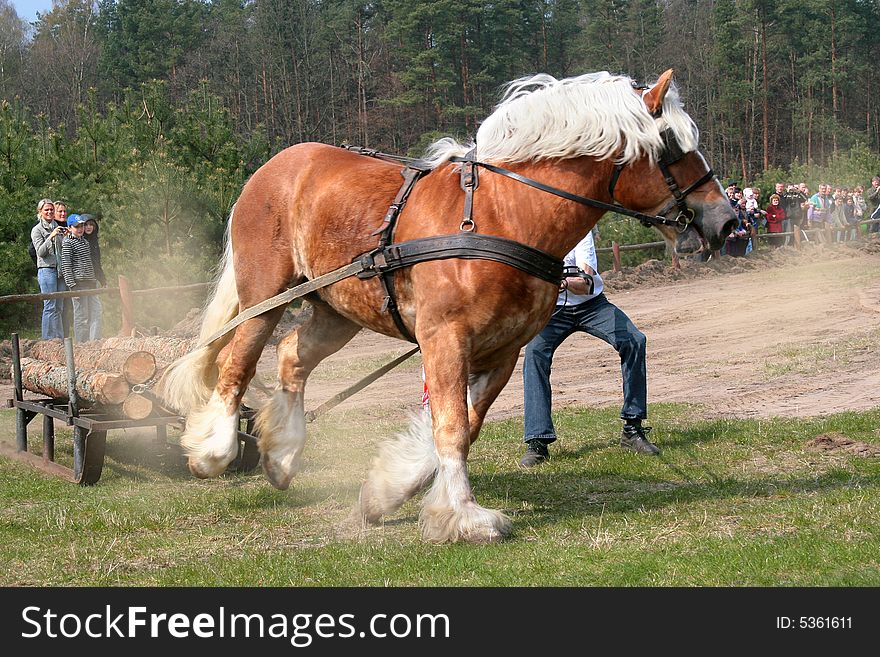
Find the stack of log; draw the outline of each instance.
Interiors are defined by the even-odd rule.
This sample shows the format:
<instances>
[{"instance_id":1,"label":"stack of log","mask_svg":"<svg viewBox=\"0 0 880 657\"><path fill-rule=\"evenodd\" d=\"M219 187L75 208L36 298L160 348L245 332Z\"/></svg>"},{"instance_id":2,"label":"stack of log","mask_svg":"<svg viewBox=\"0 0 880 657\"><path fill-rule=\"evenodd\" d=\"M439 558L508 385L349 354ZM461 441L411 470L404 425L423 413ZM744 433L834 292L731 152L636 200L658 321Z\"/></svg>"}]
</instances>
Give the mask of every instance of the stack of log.
<instances>
[{"instance_id":1,"label":"stack of log","mask_svg":"<svg viewBox=\"0 0 880 657\"><path fill-rule=\"evenodd\" d=\"M84 343L74 347L74 362L76 370L76 392L79 398L104 409L134 420L146 419L157 410L155 399L149 391L168 365L191 349L193 341L171 337L152 336L141 338L112 338ZM68 381L64 343L60 340L30 342L21 360L23 388L58 399L68 397Z\"/></svg>"}]
</instances>

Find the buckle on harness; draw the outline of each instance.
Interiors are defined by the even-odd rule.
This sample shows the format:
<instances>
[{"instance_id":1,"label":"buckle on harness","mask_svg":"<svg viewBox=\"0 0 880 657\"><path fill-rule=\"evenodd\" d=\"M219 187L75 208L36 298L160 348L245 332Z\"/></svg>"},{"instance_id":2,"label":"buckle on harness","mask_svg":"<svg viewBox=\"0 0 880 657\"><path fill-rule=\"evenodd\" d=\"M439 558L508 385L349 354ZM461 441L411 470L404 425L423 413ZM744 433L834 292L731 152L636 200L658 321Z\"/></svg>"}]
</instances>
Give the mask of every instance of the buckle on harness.
<instances>
[{"instance_id":1,"label":"buckle on harness","mask_svg":"<svg viewBox=\"0 0 880 657\"><path fill-rule=\"evenodd\" d=\"M381 265L384 264L384 258L381 258L382 263L377 266L376 259L382 256L382 248L377 248L360 256L359 259L362 270L356 273L357 278L364 280L372 278L379 275Z\"/></svg>"}]
</instances>

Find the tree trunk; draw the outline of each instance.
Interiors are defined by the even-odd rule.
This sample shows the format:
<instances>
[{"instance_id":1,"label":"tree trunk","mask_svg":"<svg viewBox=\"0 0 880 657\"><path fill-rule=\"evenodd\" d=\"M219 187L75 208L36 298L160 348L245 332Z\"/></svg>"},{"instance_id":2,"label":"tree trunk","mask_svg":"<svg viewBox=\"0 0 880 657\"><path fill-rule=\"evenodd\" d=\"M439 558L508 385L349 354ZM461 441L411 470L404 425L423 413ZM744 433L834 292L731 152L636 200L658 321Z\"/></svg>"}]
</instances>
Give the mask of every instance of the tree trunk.
<instances>
[{"instance_id":1,"label":"tree trunk","mask_svg":"<svg viewBox=\"0 0 880 657\"><path fill-rule=\"evenodd\" d=\"M155 357L158 368L164 367L186 354L194 347L194 340L165 336L151 336L142 338L126 337L113 337L106 339L103 343L107 349L120 349L134 351L145 351L150 353Z\"/></svg>"},{"instance_id":2,"label":"tree trunk","mask_svg":"<svg viewBox=\"0 0 880 657\"><path fill-rule=\"evenodd\" d=\"M832 113L834 121L831 132L832 134L832 153L836 154L838 149L837 134L838 127L837 126L839 105L838 96L838 90L836 70L836 17L834 3L830 3L831 43L831 71L832 93Z\"/></svg>"},{"instance_id":3,"label":"tree trunk","mask_svg":"<svg viewBox=\"0 0 880 657\"><path fill-rule=\"evenodd\" d=\"M108 405L122 404L130 392L130 387L122 375L101 371L78 371L76 378L76 392L79 397L90 402ZM23 387L30 391L47 395L53 398L68 398L68 379L66 366L24 357L21 361Z\"/></svg>"},{"instance_id":4,"label":"tree trunk","mask_svg":"<svg viewBox=\"0 0 880 657\"><path fill-rule=\"evenodd\" d=\"M761 21L761 37L762 59L763 112L763 119L762 123L763 137L763 171L769 170L769 91L767 65L766 21L766 17L762 12Z\"/></svg>"},{"instance_id":5,"label":"tree trunk","mask_svg":"<svg viewBox=\"0 0 880 657\"><path fill-rule=\"evenodd\" d=\"M151 352L107 348L98 341L74 346L74 362L78 370L97 370L121 373L130 384L144 383L153 377L157 370L156 359ZM64 344L59 340L48 340L33 343L30 347L29 354L33 359L59 364L66 364Z\"/></svg>"}]
</instances>

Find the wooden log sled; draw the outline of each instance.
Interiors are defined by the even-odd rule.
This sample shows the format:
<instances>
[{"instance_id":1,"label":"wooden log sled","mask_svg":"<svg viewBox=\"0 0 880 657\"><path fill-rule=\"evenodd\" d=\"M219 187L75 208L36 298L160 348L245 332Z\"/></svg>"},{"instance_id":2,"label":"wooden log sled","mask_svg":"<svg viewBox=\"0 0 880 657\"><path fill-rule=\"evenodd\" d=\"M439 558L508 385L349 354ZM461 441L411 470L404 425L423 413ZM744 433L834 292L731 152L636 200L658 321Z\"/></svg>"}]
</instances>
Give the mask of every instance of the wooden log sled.
<instances>
[{"instance_id":1,"label":"wooden log sled","mask_svg":"<svg viewBox=\"0 0 880 657\"><path fill-rule=\"evenodd\" d=\"M90 402L105 405L115 405L122 404L130 393L130 386L123 375L104 371L78 369L75 388L79 397ZM22 383L25 389L55 398L66 398L68 394L68 376L66 366L27 357L21 359Z\"/></svg>"},{"instance_id":2,"label":"wooden log sled","mask_svg":"<svg viewBox=\"0 0 880 657\"><path fill-rule=\"evenodd\" d=\"M179 357L188 353L194 344L193 340L167 336L114 337L101 341L86 342L74 346L74 362L77 373L76 389L79 396L88 403L102 406L111 413L134 420L142 420L164 409L150 391L151 386L161 374L162 370ZM22 358L23 388L58 400L68 396L65 346L62 340L31 341L26 357Z\"/></svg>"}]
</instances>

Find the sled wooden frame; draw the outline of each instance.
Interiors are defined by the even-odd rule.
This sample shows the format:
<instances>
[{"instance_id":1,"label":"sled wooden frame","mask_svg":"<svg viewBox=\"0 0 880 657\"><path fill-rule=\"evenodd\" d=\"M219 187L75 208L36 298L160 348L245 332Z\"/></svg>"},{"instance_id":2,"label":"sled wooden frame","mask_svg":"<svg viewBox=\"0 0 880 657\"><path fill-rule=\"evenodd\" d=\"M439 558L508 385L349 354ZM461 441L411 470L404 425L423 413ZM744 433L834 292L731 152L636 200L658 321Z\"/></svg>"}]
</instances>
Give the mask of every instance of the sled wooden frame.
<instances>
[{"instance_id":1,"label":"sled wooden frame","mask_svg":"<svg viewBox=\"0 0 880 657\"><path fill-rule=\"evenodd\" d=\"M24 400L21 370L20 343L18 334L12 334L14 389L14 399L8 400L7 406L16 410L16 442L14 447L0 441L0 455L27 463L44 472L81 485L93 485L99 480L103 469L107 430L146 427L155 427L157 443L164 448L168 447L167 426L182 428L186 420L182 416L167 414L139 420L121 419L104 414L78 410L75 390L69 390L69 399L46 399ZM256 411L243 405L239 413L240 428L238 432L239 452L227 471L250 472L259 464L260 456L254 431ZM419 349L415 347L375 370L306 414L306 421L310 423L413 356ZM55 419L73 427L73 469L55 462ZM38 414L43 416L43 447L41 456L28 451L28 425ZM68 372L75 372L72 343L69 338L65 341ZM69 375L68 380L73 381L74 377Z\"/></svg>"},{"instance_id":2,"label":"sled wooden frame","mask_svg":"<svg viewBox=\"0 0 880 657\"><path fill-rule=\"evenodd\" d=\"M101 476L104 463L107 431L144 427L155 427L157 443L163 448L167 448L167 426L183 426L184 418L167 413L139 420L119 418L107 413L80 409L75 390L70 384L67 399L43 398L25 401L22 380L20 343L18 334L12 333L14 397L6 406L16 410L16 438L14 446L0 441L0 455L26 463L45 473L85 486L97 483ZM239 434L240 445L238 457L230 466L230 470L245 471L253 469L259 463L259 453L253 429L255 411L243 407L240 418L246 427ZM55 462L55 420L60 420L73 428L73 468ZM28 426L38 415L42 415L42 456L29 451ZM65 342L69 383L75 380L71 373L75 372L72 341L68 338Z\"/></svg>"}]
</instances>

